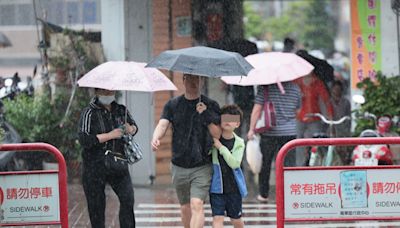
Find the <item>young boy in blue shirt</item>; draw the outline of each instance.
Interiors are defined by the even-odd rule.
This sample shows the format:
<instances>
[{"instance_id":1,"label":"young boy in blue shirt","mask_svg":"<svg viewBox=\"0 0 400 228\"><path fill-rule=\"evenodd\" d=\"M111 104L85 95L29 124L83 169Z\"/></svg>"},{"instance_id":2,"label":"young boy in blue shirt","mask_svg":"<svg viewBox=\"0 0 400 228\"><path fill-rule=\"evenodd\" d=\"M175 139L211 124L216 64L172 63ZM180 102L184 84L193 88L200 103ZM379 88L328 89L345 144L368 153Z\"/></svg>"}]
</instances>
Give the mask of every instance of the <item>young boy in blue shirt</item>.
<instances>
[{"instance_id":1,"label":"young boy in blue shirt","mask_svg":"<svg viewBox=\"0 0 400 228\"><path fill-rule=\"evenodd\" d=\"M214 148L211 150L213 166L213 173L210 191L210 201L213 218L213 228L219 227L223 227L225 211L228 217L230 217L232 224L235 228L241 228L245 226L241 218L242 212L242 200L247 194L247 190L244 176L240 167L244 153L245 145L244 140L235 134L234 130L239 127L243 115L241 109L236 105L227 105L221 108L221 122L222 134L220 139L214 138Z\"/></svg>"}]
</instances>

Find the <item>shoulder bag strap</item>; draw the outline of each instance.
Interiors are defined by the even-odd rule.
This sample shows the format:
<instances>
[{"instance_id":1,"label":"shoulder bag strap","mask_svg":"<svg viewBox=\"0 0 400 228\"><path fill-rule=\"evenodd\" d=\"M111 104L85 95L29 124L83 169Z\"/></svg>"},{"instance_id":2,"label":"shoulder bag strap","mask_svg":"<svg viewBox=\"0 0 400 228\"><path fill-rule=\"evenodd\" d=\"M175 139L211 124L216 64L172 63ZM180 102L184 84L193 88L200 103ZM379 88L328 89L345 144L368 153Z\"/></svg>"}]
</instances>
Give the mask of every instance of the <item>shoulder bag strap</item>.
<instances>
[{"instance_id":1,"label":"shoulder bag strap","mask_svg":"<svg viewBox=\"0 0 400 228\"><path fill-rule=\"evenodd\" d=\"M95 111L98 118L98 120L100 124L100 126L102 133L106 133L106 129L104 123L104 121L101 114L98 110L93 110ZM106 140L105 145L103 148L105 150L107 150L108 140L107 142Z\"/></svg>"},{"instance_id":2,"label":"shoulder bag strap","mask_svg":"<svg viewBox=\"0 0 400 228\"><path fill-rule=\"evenodd\" d=\"M268 86L263 86L264 101L264 105L267 101L268 97Z\"/></svg>"}]
</instances>

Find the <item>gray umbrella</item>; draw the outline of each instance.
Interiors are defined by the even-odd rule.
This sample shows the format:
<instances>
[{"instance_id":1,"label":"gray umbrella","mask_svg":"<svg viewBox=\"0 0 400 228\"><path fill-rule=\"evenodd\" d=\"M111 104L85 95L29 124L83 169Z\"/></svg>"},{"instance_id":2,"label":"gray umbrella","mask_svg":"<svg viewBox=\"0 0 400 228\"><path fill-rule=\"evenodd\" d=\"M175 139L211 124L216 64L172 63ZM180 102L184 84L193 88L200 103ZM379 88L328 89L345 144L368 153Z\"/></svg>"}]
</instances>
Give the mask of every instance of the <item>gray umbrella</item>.
<instances>
[{"instance_id":1,"label":"gray umbrella","mask_svg":"<svg viewBox=\"0 0 400 228\"><path fill-rule=\"evenodd\" d=\"M231 75L246 76L253 67L239 54L235 52L231 52L218 49L201 46L187 48L174 50L168 50L163 52L146 65L146 67L153 67L190 74L212 77L218 77Z\"/></svg>"}]
</instances>

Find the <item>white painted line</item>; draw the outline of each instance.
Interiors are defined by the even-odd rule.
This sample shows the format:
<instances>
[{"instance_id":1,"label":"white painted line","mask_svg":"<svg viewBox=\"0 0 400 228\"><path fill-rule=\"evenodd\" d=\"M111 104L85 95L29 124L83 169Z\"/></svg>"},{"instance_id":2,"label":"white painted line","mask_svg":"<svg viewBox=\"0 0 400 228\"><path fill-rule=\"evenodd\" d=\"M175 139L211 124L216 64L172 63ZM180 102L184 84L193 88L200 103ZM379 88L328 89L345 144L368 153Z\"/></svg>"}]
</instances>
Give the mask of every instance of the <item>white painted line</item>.
<instances>
[{"instance_id":1,"label":"white painted line","mask_svg":"<svg viewBox=\"0 0 400 228\"><path fill-rule=\"evenodd\" d=\"M276 225L245 225L246 228L276 228ZM182 228L182 226L161 226L164 228ZM158 226L144 226L147 228L161 228ZM225 225L223 226L226 228L233 228L233 226ZM212 226L204 226L204 228L212 228ZM136 227L141 227L139 226L138 226Z\"/></svg>"},{"instance_id":2,"label":"white painted line","mask_svg":"<svg viewBox=\"0 0 400 228\"><path fill-rule=\"evenodd\" d=\"M138 208L180 208L180 205L178 204L148 204L142 203L138 205ZM276 208L276 204L244 204L243 203L242 208ZM204 208L210 208L210 206L209 204L205 204Z\"/></svg>"},{"instance_id":3,"label":"white painted line","mask_svg":"<svg viewBox=\"0 0 400 228\"><path fill-rule=\"evenodd\" d=\"M138 217L134 219L137 221L135 222L145 222L149 223L154 222L180 222L182 218L178 217L160 217L162 218L156 217ZM244 222L263 221L276 221L276 218L274 217L244 217L242 218ZM206 221L210 222L212 221L212 217L206 217L205 220Z\"/></svg>"},{"instance_id":4,"label":"white painted line","mask_svg":"<svg viewBox=\"0 0 400 228\"><path fill-rule=\"evenodd\" d=\"M76 205L69 211L68 216L69 218L72 214L80 204L81 203L76 203L78 204L74 204Z\"/></svg>"},{"instance_id":5,"label":"white painted line","mask_svg":"<svg viewBox=\"0 0 400 228\"><path fill-rule=\"evenodd\" d=\"M84 211L85 210L82 210L78 217L72 226L72 227L76 227L77 224L83 215Z\"/></svg>"},{"instance_id":6,"label":"white painted line","mask_svg":"<svg viewBox=\"0 0 400 228\"><path fill-rule=\"evenodd\" d=\"M167 213L174 214L180 214L180 210L178 209L165 209L161 210L155 209L148 210L138 209L140 210L135 210L135 214L169 214ZM245 209L244 208L243 213L247 214L258 213L276 213L276 210L274 209ZM206 209L205 212L211 214L211 210L210 209Z\"/></svg>"},{"instance_id":7,"label":"white painted line","mask_svg":"<svg viewBox=\"0 0 400 228\"><path fill-rule=\"evenodd\" d=\"M391 226L398 227L400 226L400 222L386 222L368 221L364 221L360 222L354 222L338 223L318 224L295 224L285 225L285 227L305 228L312 228L316 227L321 228L327 228L346 227L382 227Z\"/></svg>"},{"instance_id":8,"label":"white painted line","mask_svg":"<svg viewBox=\"0 0 400 228\"><path fill-rule=\"evenodd\" d=\"M329 228L346 227L350 228L351 227L355 228L364 227L368 227L372 228L379 227L392 226L396 227L400 226L400 222L378 222L370 221L372 222L364 221L363 222L345 223L341 223L319 224L286 224L285 227L294 228ZM268 225L249 225L245 224L245 228L276 228L276 224ZM181 226L161 226L164 228L181 228ZM147 228L159 228L159 226L146 226L148 225L144 226ZM233 228L233 226L228 225L223 227L229 228ZM204 226L204 228L211 228L211 226ZM141 227L140 224L136 224L137 227Z\"/></svg>"}]
</instances>

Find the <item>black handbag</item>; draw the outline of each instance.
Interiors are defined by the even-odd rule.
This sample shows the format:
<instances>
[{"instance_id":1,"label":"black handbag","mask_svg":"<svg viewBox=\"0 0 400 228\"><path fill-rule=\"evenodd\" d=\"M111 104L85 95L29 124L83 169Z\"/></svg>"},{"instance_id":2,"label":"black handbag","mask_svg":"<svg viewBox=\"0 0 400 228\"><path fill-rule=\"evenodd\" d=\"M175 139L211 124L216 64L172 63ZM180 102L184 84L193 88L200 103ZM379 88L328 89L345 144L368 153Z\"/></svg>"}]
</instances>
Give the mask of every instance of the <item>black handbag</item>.
<instances>
[{"instance_id":1,"label":"black handbag","mask_svg":"<svg viewBox=\"0 0 400 228\"><path fill-rule=\"evenodd\" d=\"M122 138L124 142L124 149L125 155L129 164L133 164L139 161L143 158L143 153L141 148L139 144L135 141L133 136L129 134L125 134Z\"/></svg>"},{"instance_id":2,"label":"black handbag","mask_svg":"<svg viewBox=\"0 0 400 228\"><path fill-rule=\"evenodd\" d=\"M115 173L119 173L121 174L128 170L128 160L125 158L124 158L122 154L113 152L111 150L107 150L105 153L105 158L104 162L106 169L110 172Z\"/></svg>"}]
</instances>

